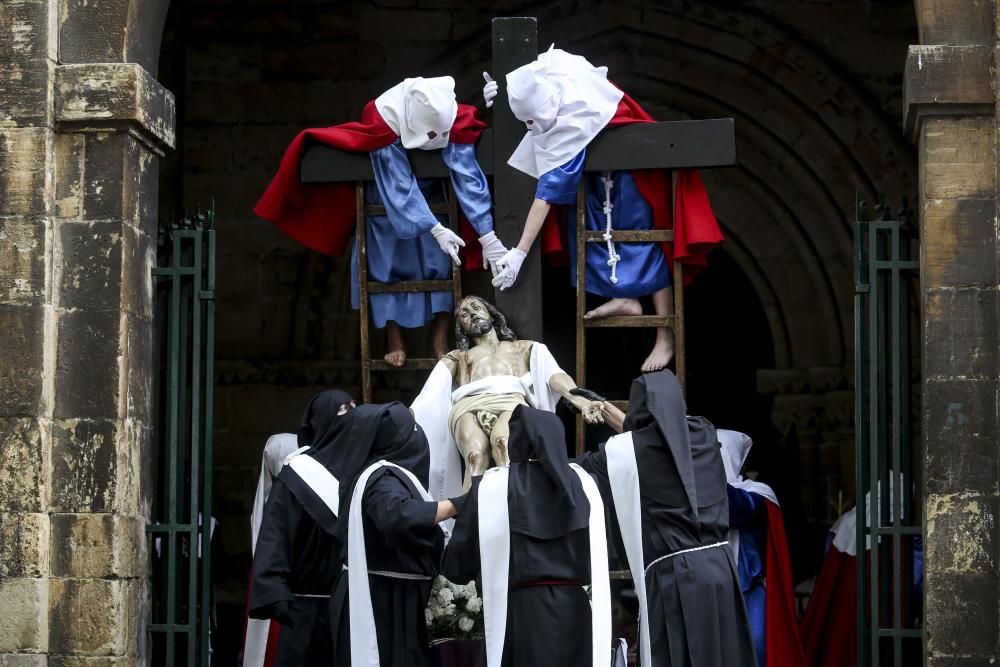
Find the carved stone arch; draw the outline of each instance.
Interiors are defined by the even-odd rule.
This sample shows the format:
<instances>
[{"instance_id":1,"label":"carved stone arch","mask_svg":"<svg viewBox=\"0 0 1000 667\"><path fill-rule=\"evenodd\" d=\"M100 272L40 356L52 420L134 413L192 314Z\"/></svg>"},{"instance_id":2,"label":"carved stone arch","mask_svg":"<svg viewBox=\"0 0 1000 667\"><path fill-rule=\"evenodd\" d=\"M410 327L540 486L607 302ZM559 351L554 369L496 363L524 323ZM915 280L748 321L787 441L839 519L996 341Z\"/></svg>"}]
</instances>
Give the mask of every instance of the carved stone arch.
<instances>
[{"instance_id":1,"label":"carved stone arch","mask_svg":"<svg viewBox=\"0 0 1000 667\"><path fill-rule=\"evenodd\" d=\"M102 63L136 63L155 78L157 74L161 40L170 0L70 0L60 5L59 62L65 64Z\"/></svg>"}]
</instances>

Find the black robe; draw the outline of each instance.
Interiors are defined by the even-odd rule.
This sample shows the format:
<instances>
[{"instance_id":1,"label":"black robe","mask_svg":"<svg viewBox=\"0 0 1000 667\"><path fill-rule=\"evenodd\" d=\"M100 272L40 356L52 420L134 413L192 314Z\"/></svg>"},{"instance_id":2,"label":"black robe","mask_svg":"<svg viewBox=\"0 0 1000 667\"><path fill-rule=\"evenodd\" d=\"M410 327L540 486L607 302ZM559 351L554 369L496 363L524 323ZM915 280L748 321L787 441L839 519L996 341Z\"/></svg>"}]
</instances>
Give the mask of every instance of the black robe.
<instances>
[{"instance_id":1,"label":"black robe","mask_svg":"<svg viewBox=\"0 0 1000 667\"><path fill-rule=\"evenodd\" d=\"M647 565L668 554L728 541L728 502L725 473L714 426L700 416L686 418L682 397L678 405L668 405L673 431L660 425L665 413L654 408L655 419L648 413L630 423L639 474L643 559ZM756 664L748 619L729 545L680 554L660 561L648 570L645 580L648 604L652 665L656 667L749 667ZM607 506L613 505L606 455L603 451L580 456L575 460L595 478ZM677 434L676 428L686 429L690 449L691 479L684 480L674 454L666 445L665 431ZM645 401L644 389L637 398L634 386L629 415L637 413L636 399ZM693 490L698 508L692 508L687 490Z\"/></svg>"},{"instance_id":2,"label":"black robe","mask_svg":"<svg viewBox=\"0 0 1000 667\"><path fill-rule=\"evenodd\" d=\"M410 480L402 473L391 468L381 468L370 476L363 497L363 517L368 571L376 571L425 575L427 580L399 579L381 575L368 575L377 636L381 667L431 667L425 614L434 576L438 575L440 559L444 546L444 534L436 524L437 502L425 502ZM348 572L340 571L330 601L330 617L334 642L333 665L343 667L351 664L350 618L348 599Z\"/></svg>"},{"instance_id":3,"label":"black robe","mask_svg":"<svg viewBox=\"0 0 1000 667\"><path fill-rule=\"evenodd\" d=\"M274 616L278 602L290 603L291 623L283 623L279 633L274 667L322 664L328 660L332 647L329 619L329 602L334 583L341 567L340 543L333 534L336 519L302 480L286 466L274 483L266 503L253 559L249 604L249 617L268 620ZM299 426L298 444L312 448L302 455L314 458L329 470L334 467L351 423L353 398L341 390L326 390L314 396L306 407Z\"/></svg>"},{"instance_id":4,"label":"black robe","mask_svg":"<svg viewBox=\"0 0 1000 667\"><path fill-rule=\"evenodd\" d=\"M508 606L502 666L585 667L592 664L592 631L590 602L582 586L590 583L589 505L578 476L568 467L563 425L555 415L519 405L511 416L509 446L511 461L508 485L508 498L511 520ZM453 582L463 584L475 578L480 591L479 484L481 477L476 477L472 491L464 498L443 563L442 574ZM486 664L485 651L479 664Z\"/></svg>"},{"instance_id":5,"label":"black robe","mask_svg":"<svg viewBox=\"0 0 1000 667\"><path fill-rule=\"evenodd\" d=\"M293 625L281 625L274 665L293 667L323 663L330 655L332 643L329 627L329 601L335 578L341 567L340 549L336 539L316 523L279 478L273 485L266 504L253 560L253 581L250 593L250 618L272 618L276 603L283 601L292 603Z\"/></svg>"}]
</instances>

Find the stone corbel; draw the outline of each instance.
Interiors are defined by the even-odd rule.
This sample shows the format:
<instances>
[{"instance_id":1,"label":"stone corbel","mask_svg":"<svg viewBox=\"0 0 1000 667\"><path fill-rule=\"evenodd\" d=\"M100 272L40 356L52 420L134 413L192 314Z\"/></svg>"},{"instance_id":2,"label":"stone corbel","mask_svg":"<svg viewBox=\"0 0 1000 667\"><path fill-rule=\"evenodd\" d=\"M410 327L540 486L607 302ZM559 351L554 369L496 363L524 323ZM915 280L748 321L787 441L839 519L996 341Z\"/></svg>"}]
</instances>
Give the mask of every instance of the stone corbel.
<instances>
[{"instance_id":1,"label":"stone corbel","mask_svg":"<svg viewBox=\"0 0 1000 667\"><path fill-rule=\"evenodd\" d=\"M55 72L55 120L60 129L75 131L106 131L116 129L129 132L160 156L175 146L175 103L173 94L152 77L143 67L134 63L98 63L94 64L58 65Z\"/></svg>"},{"instance_id":2,"label":"stone corbel","mask_svg":"<svg viewBox=\"0 0 1000 667\"><path fill-rule=\"evenodd\" d=\"M910 45L905 68L903 110L907 134L916 142L922 119L928 116L960 116L993 115L995 102L991 71L994 64L994 55L991 47L986 45L949 46L944 45Z\"/></svg>"}]
</instances>

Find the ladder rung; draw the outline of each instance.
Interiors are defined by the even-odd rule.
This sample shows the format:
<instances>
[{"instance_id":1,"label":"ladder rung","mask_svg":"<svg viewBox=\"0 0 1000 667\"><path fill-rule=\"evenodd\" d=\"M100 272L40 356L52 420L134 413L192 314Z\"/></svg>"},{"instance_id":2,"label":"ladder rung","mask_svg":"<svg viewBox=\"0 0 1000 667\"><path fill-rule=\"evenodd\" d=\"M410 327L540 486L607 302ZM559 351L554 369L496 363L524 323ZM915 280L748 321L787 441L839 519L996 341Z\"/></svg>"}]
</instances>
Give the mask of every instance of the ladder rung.
<instances>
[{"instance_id":1,"label":"ladder rung","mask_svg":"<svg viewBox=\"0 0 1000 667\"><path fill-rule=\"evenodd\" d=\"M438 363L438 359L428 358L407 358L403 366L394 366L389 364L383 359L371 359L369 367L371 371L396 371L419 370L431 370Z\"/></svg>"},{"instance_id":2,"label":"ladder rung","mask_svg":"<svg viewBox=\"0 0 1000 667\"><path fill-rule=\"evenodd\" d=\"M365 207L365 216L384 216L388 214L384 205L372 204L367 204ZM428 205L432 213L448 215L451 211L450 206L448 202L440 202L429 204Z\"/></svg>"},{"instance_id":3,"label":"ladder rung","mask_svg":"<svg viewBox=\"0 0 1000 667\"><path fill-rule=\"evenodd\" d=\"M677 316L639 315L641 316L619 316L596 319L583 320L585 327L626 328L669 327L673 327Z\"/></svg>"},{"instance_id":4,"label":"ladder rung","mask_svg":"<svg viewBox=\"0 0 1000 667\"><path fill-rule=\"evenodd\" d=\"M426 280L422 281L403 281L396 283L367 282L367 290L368 294L381 293L422 292L444 291L448 292L452 291L454 287L453 280Z\"/></svg>"},{"instance_id":5,"label":"ladder rung","mask_svg":"<svg viewBox=\"0 0 1000 667\"><path fill-rule=\"evenodd\" d=\"M612 230L611 234L613 242L661 242L673 240L673 230ZM604 242L604 231L596 230L588 230L584 232L585 242Z\"/></svg>"}]
</instances>

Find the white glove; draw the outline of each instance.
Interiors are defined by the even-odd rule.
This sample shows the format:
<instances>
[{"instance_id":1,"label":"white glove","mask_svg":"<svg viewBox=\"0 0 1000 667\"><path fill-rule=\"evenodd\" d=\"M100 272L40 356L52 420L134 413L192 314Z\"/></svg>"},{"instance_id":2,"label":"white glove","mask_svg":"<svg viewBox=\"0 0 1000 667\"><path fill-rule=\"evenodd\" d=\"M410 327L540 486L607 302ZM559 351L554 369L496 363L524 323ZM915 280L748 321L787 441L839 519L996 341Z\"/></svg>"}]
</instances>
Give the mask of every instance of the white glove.
<instances>
[{"instance_id":1,"label":"white glove","mask_svg":"<svg viewBox=\"0 0 1000 667\"><path fill-rule=\"evenodd\" d=\"M507 252L497 263L500 273L492 281L492 285L502 290L504 290L512 286L516 280L521 267L526 256L526 253L515 247Z\"/></svg>"},{"instance_id":2,"label":"white glove","mask_svg":"<svg viewBox=\"0 0 1000 667\"><path fill-rule=\"evenodd\" d=\"M493 101L498 92L498 86L497 82L493 80L489 73L484 71L482 74L486 82L483 88L483 93L486 108L490 108L493 104Z\"/></svg>"},{"instance_id":3,"label":"white glove","mask_svg":"<svg viewBox=\"0 0 1000 667\"><path fill-rule=\"evenodd\" d=\"M465 243L461 238L448 228L439 223L430 230L442 251L451 256L453 261L456 266L461 264L458 252L459 247L464 247Z\"/></svg>"},{"instance_id":4,"label":"white glove","mask_svg":"<svg viewBox=\"0 0 1000 667\"><path fill-rule=\"evenodd\" d=\"M500 270L498 264L499 260L503 258L507 252L507 248L503 244L496 236L494 232L491 231L479 238L483 253L483 269L490 269L494 278L497 276Z\"/></svg>"}]
</instances>

